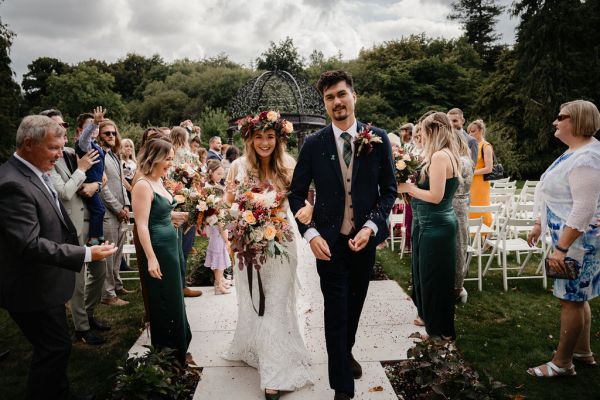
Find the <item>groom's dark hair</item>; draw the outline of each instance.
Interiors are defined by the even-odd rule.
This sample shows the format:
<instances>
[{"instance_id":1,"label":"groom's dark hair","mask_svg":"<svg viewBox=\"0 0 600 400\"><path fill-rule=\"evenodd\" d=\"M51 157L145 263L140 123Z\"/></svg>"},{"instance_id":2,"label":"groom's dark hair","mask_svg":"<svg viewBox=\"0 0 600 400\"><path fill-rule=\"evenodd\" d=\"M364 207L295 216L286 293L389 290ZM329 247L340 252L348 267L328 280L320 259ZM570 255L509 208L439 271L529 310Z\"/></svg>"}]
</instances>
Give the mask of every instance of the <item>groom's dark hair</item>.
<instances>
[{"instance_id":1,"label":"groom's dark hair","mask_svg":"<svg viewBox=\"0 0 600 400\"><path fill-rule=\"evenodd\" d=\"M323 95L325 90L341 81L345 81L349 88L353 91L353 80L351 74L348 73L342 70L336 70L334 71L327 71L322 73L317 83L317 90Z\"/></svg>"}]
</instances>

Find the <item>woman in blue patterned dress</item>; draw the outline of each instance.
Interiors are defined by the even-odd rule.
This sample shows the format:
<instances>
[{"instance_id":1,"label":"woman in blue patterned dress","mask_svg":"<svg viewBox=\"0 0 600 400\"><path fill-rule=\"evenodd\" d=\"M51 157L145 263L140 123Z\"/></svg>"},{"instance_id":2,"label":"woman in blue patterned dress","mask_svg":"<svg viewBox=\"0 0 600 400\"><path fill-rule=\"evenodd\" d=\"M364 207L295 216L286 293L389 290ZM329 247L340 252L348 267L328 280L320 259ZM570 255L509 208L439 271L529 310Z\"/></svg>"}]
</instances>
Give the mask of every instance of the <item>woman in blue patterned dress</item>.
<instances>
[{"instance_id":1,"label":"woman in blue patterned dress","mask_svg":"<svg viewBox=\"0 0 600 400\"><path fill-rule=\"evenodd\" d=\"M554 135L569 147L567 151L554 161L542 176L536 192L536 209L540 216L528 238L530 245L535 244L543 231L548 230L551 236L553 249L549 252L549 265L553 270L564 271L566 258L575 260L579 276L573 280L555 279L553 294L561 301L561 320L559 344L552 361L528 370L529 374L539 377L553 377L576 374L573 361L589 365L596 365L590 345L591 315L589 301L600 294L600 228L595 224L600 212L600 142L593 137L600 128L600 113L592 102L577 100L562 105L558 116L553 124L556 130Z\"/></svg>"}]
</instances>

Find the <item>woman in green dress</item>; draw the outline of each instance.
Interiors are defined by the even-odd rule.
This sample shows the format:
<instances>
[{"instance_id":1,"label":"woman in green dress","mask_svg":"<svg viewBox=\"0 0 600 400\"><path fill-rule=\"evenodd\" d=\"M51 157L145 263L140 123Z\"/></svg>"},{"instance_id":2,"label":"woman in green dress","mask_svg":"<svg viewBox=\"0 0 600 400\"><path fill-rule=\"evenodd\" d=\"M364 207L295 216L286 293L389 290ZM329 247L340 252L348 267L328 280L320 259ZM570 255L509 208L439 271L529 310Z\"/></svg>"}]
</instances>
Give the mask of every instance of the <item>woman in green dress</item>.
<instances>
[{"instance_id":1,"label":"woman in green dress","mask_svg":"<svg viewBox=\"0 0 600 400\"><path fill-rule=\"evenodd\" d=\"M173 224L171 213L177 202L164 186L162 180L170 167L174 156L171 144L163 139L153 139L146 143L138 157L138 169L140 176L135 182L132 192L132 197L137 235L143 251L137 255L139 263L148 267L139 269L147 294L147 305L150 323L152 345L156 347L166 347L176 350L179 361L183 363L191 362L191 358L186 357L189 344L191 340L191 332L186 315L180 270L180 265L184 262L176 230Z\"/></svg>"},{"instance_id":2,"label":"woman in green dress","mask_svg":"<svg viewBox=\"0 0 600 400\"><path fill-rule=\"evenodd\" d=\"M450 120L444 113L435 112L424 119L421 123L421 131L424 149L421 155L423 159L422 168L417 184L404 183L398 184L398 192L412 195L413 219L412 230L413 236L413 297L418 310L418 315L424 320L427 335L440 337L445 340L452 340L456 337L454 325L454 287L456 256L457 221L452 204L454 194L459 184L461 167L460 153L457 137L453 132Z\"/></svg>"}]
</instances>

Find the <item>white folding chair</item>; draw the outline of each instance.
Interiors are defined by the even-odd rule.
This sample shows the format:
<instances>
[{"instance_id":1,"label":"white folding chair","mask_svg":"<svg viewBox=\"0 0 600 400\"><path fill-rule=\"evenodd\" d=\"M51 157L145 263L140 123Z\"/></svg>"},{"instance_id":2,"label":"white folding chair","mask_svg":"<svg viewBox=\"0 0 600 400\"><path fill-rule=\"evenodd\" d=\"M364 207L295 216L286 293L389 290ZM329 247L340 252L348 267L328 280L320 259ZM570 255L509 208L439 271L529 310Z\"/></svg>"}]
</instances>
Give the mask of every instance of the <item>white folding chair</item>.
<instances>
[{"instance_id":1,"label":"white folding chair","mask_svg":"<svg viewBox=\"0 0 600 400\"><path fill-rule=\"evenodd\" d=\"M400 242L401 252L401 259L403 256L406 239L405 214L403 209L402 213L398 213L396 214L392 212L389 217L389 225L391 249L393 252L395 248L395 242ZM401 232L400 237L395 236L394 228L397 224L401 224ZM394 205L404 204L403 199L397 198Z\"/></svg>"},{"instance_id":2,"label":"white folding chair","mask_svg":"<svg viewBox=\"0 0 600 400\"><path fill-rule=\"evenodd\" d=\"M510 181L510 177L505 177L507 178L502 178L490 181L492 186L493 187L495 187L497 185L501 185Z\"/></svg>"},{"instance_id":3,"label":"white folding chair","mask_svg":"<svg viewBox=\"0 0 600 400\"><path fill-rule=\"evenodd\" d=\"M464 270L468 276L468 274L473 255L477 257L477 278L465 278L464 281L478 281L478 290L482 292L482 256L481 233L482 226L488 226L483 223L483 217L478 218L469 219L468 224L470 233L473 232L473 238L467 249L467 258L464 266Z\"/></svg>"},{"instance_id":4,"label":"white folding chair","mask_svg":"<svg viewBox=\"0 0 600 400\"><path fill-rule=\"evenodd\" d=\"M512 229L526 226L532 229L535 223L533 219L521 219L509 218L506 222L500 229L500 237L495 240L487 238L485 242L493 246L492 252L483 274L485 275L488 270L497 269L502 270L504 291L508 291L508 279L543 279L543 288L547 288L547 280L544 269L540 276L536 270L536 275L522 275L526 266L533 254L542 254L542 248L536 246L530 247L526 240L520 237L515 238L511 238ZM510 252L516 252L527 253L527 256L521 265L517 267L508 267L507 257ZM490 267L495 253L501 254L501 268L496 268ZM508 270L518 270L517 276L508 276Z\"/></svg>"},{"instance_id":5,"label":"white folding chair","mask_svg":"<svg viewBox=\"0 0 600 400\"><path fill-rule=\"evenodd\" d=\"M130 266L131 261L137 260L135 247L133 243L133 231L134 223L128 223L126 227L125 238L125 243L123 247L122 253L127 265ZM133 270L131 271L120 271L122 281L123 280L139 280L139 275L138 270Z\"/></svg>"}]
</instances>

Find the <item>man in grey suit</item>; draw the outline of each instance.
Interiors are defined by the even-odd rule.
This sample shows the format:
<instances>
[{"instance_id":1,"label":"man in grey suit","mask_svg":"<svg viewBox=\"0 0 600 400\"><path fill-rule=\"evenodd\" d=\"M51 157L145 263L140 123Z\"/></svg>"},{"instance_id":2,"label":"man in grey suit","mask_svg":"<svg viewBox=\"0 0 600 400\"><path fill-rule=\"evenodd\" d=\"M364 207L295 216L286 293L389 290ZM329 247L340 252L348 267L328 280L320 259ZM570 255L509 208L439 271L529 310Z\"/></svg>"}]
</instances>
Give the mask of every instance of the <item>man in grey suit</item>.
<instances>
[{"instance_id":1,"label":"man in grey suit","mask_svg":"<svg viewBox=\"0 0 600 400\"><path fill-rule=\"evenodd\" d=\"M0 260L0 306L6 309L33 347L33 354L27 386L27 399L66 399L69 394L67 374L67 367L71 346L66 317L65 303L72 297L75 280L75 273L81 271L84 262L101 260L116 252L114 245L104 244L85 248L78 244L77 233L47 174L62 155L64 129L55 121L45 116L34 115L25 117L19 126L16 137L17 150L0 169Z\"/></svg>"},{"instance_id":2,"label":"man in grey suit","mask_svg":"<svg viewBox=\"0 0 600 400\"><path fill-rule=\"evenodd\" d=\"M80 245L85 245L89 227L88 212L82 197L89 197L101 189L101 183L84 183L86 177L85 173L91 166L97 162L98 154L94 149L79 159L72 148L63 147L63 157L59 159L54 167L50 172L50 178L63 204L77 231ZM90 345L98 345L104 343L105 339L95 333L92 329L102 331L110 330L110 326L97 320L94 315L95 307L100 301L106 273L105 261L86 264L81 272L76 274L75 289L70 304L76 339ZM89 113L79 115L77 122L75 142L85 126L93 123L94 116ZM62 116L58 110L48 110L40 114L46 115L58 122L62 122ZM69 137L65 134L64 139L66 145Z\"/></svg>"},{"instance_id":3,"label":"man in grey suit","mask_svg":"<svg viewBox=\"0 0 600 400\"><path fill-rule=\"evenodd\" d=\"M471 158L473 162L473 167L474 169L477 163L478 153L478 145L477 141L466 132L463 128L465 121L463 113L461 109L457 108L452 108L454 109L449 110L447 114L452 124L453 128L458 135L464 139L468 146L471 154Z\"/></svg>"},{"instance_id":4,"label":"man in grey suit","mask_svg":"<svg viewBox=\"0 0 600 400\"><path fill-rule=\"evenodd\" d=\"M127 301L120 299L118 295L125 295L132 292L124 288L119 272L126 231L126 225L129 221L130 202L123 184L124 177L118 153L120 148L120 138L115 122L104 118L99 124L98 144L105 150L105 173L107 180L106 185L102 188L101 195L106 211L104 218L104 232L106 240L116 243L118 251L112 256L107 259L107 271L102 299L102 304L117 306L128 305Z\"/></svg>"}]
</instances>

